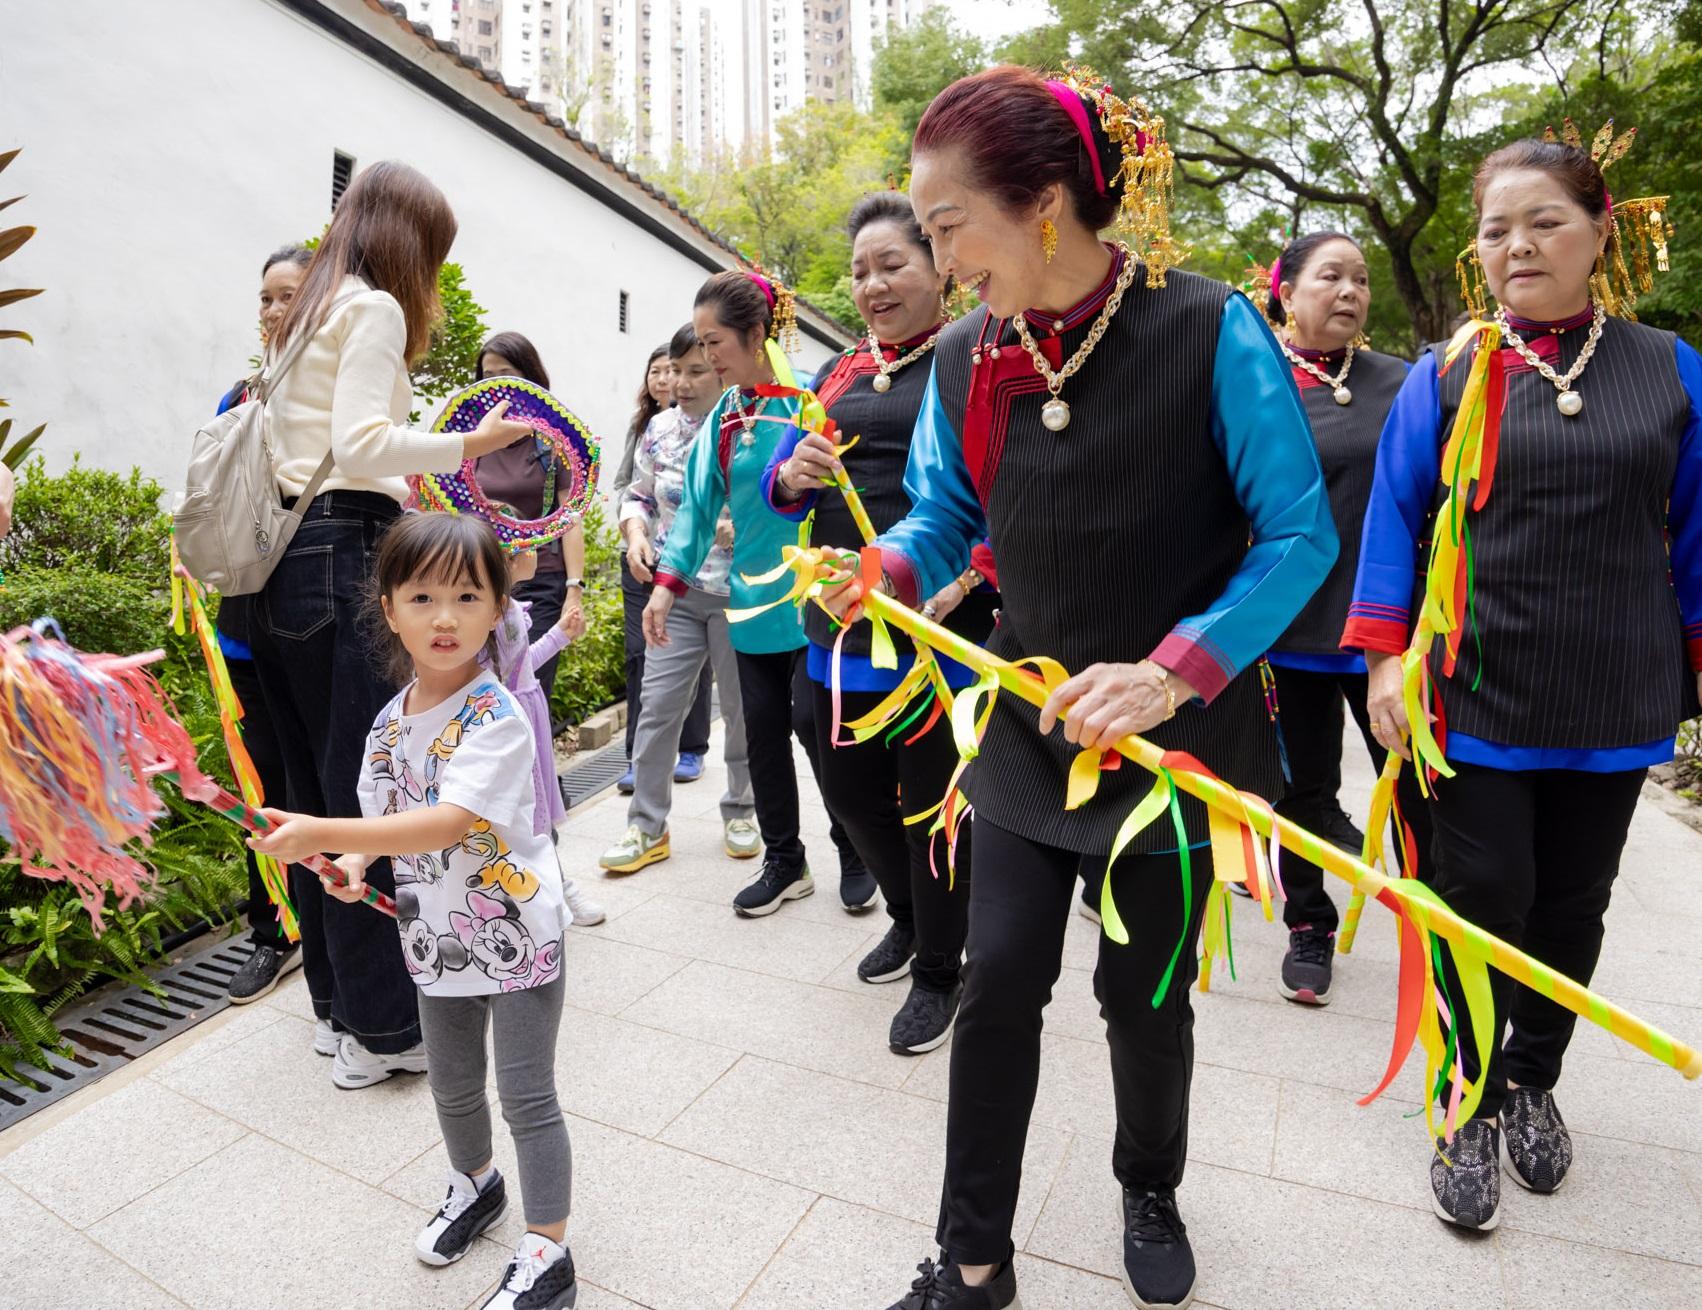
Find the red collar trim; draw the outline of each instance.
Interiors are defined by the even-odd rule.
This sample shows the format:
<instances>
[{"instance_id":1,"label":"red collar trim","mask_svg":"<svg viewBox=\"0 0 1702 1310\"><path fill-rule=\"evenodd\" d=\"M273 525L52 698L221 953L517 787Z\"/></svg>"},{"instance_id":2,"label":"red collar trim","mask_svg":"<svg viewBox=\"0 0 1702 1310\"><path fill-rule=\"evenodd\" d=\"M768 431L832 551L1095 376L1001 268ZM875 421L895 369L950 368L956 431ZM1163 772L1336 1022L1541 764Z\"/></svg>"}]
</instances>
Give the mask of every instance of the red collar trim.
<instances>
[{"instance_id":1,"label":"red collar trim","mask_svg":"<svg viewBox=\"0 0 1702 1310\"><path fill-rule=\"evenodd\" d=\"M1557 334L1587 326L1592 322L1595 308L1592 304L1578 314L1562 320L1546 322L1522 319L1510 313L1505 313L1506 321L1520 336L1528 339L1533 334L1553 333Z\"/></svg>"},{"instance_id":2,"label":"red collar trim","mask_svg":"<svg viewBox=\"0 0 1702 1310\"><path fill-rule=\"evenodd\" d=\"M1082 300L1061 315L1032 308L1024 312L1024 317L1029 324L1055 334L1062 323L1062 330L1068 330L1076 327L1100 311L1108 300L1128 257L1121 247L1106 243L1113 257L1109 270L1102 282Z\"/></svg>"}]
</instances>

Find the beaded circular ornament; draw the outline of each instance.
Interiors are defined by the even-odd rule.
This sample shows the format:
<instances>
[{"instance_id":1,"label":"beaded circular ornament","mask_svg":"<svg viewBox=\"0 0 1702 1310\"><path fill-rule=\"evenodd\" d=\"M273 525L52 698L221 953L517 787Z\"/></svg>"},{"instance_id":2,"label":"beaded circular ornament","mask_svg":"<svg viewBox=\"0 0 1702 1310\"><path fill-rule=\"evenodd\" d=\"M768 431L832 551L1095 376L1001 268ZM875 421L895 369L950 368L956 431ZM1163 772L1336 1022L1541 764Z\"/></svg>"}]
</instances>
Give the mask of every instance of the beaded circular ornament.
<instances>
[{"instance_id":1,"label":"beaded circular ornament","mask_svg":"<svg viewBox=\"0 0 1702 1310\"><path fill-rule=\"evenodd\" d=\"M493 377L473 384L450 399L434 423L433 432L471 432L497 403L510 402L505 418L528 424L568 473L567 493L557 508L539 519L519 519L485 496L477 481L475 461L464 461L457 473L410 475L408 480L421 509L476 515L490 522L505 550L512 553L532 549L557 539L578 523L596 495L600 445L584 424L547 390L515 377Z\"/></svg>"}]
</instances>

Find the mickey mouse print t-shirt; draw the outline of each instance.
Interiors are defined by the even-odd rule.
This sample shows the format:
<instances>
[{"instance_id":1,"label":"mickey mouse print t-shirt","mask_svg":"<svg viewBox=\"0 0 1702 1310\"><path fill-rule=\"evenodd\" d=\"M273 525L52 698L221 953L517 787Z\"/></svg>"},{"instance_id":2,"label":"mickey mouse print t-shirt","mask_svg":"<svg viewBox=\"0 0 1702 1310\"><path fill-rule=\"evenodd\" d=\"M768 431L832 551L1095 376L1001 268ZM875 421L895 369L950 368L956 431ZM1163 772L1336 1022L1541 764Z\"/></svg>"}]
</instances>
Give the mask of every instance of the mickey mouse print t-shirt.
<instances>
[{"instance_id":1,"label":"mickey mouse print t-shirt","mask_svg":"<svg viewBox=\"0 0 1702 1310\"><path fill-rule=\"evenodd\" d=\"M394 858L398 918L406 964L416 984L431 995L462 996L521 990L550 983L560 975L566 915L559 864L550 838L533 833L533 733L511 694L486 670L437 706L412 714L404 713L408 688L382 711L373 725L359 782L361 809L369 817L449 802L479 817L459 842L445 850Z\"/></svg>"}]
</instances>

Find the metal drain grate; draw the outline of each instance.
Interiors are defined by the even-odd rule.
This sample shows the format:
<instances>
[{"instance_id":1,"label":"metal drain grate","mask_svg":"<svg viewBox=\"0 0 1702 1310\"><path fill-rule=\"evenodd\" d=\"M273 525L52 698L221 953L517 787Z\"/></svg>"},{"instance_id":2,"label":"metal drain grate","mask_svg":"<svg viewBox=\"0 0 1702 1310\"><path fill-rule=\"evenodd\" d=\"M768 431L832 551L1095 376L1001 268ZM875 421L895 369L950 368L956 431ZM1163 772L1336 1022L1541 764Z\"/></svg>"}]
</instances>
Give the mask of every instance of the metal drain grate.
<instances>
[{"instance_id":1,"label":"metal drain grate","mask_svg":"<svg viewBox=\"0 0 1702 1310\"><path fill-rule=\"evenodd\" d=\"M559 776L565 807L571 811L575 806L583 804L616 783L626 770L628 763L624 739L618 739L599 750L574 760Z\"/></svg>"},{"instance_id":2,"label":"metal drain grate","mask_svg":"<svg viewBox=\"0 0 1702 1310\"><path fill-rule=\"evenodd\" d=\"M56 1017L57 1025L72 1049L69 1057L51 1055L49 1071L21 1065L17 1073L29 1083L0 1080L0 1131L100 1078L230 1005L227 990L230 980L252 954L254 944L246 938L216 938L172 963L149 972L164 993L162 998L134 985L103 992Z\"/></svg>"}]
</instances>

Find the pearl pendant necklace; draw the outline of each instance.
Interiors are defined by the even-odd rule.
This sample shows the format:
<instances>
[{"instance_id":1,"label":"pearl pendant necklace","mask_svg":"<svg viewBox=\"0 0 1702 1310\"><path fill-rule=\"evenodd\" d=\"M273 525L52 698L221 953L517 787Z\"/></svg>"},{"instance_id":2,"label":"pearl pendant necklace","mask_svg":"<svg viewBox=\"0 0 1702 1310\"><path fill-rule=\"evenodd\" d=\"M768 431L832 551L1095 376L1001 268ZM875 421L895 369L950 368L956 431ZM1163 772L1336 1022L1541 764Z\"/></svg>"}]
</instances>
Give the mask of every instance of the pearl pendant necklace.
<instances>
[{"instance_id":1,"label":"pearl pendant necklace","mask_svg":"<svg viewBox=\"0 0 1702 1310\"><path fill-rule=\"evenodd\" d=\"M1573 417L1580 413L1584 404L1582 396L1571 389L1591 358L1603 332L1606 314L1599 302L1595 307L1588 338L1577 359L1565 375L1561 375L1531 349L1510 325L1503 309L1497 309L1496 321L1506 341L1526 363L1555 386L1558 392L1556 406L1562 416Z\"/></svg>"},{"instance_id":2,"label":"pearl pendant necklace","mask_svg":"<svg viewBox=\"0 0 1702 1310\"><path fill-rule=\"evenodd\" d=\"M760 397L748 415L742 405L737 408L736 412L743 428L743 434L740 438L741 447L748 448L755 444L754 425L757 420L757 416L765 402Z\"/></svg>"},{"instance_id":3,"label":"pearl pendant necklace","mask_svg":"<svg viewBox=\"0 0 1702 1310\"><path fill-rule=\"evenodd\" d=\"M1025 316L1019 312L1011 320L1021 343L1044 380L1051 397L1041 408L1041 421L1050 432L1063 432L1071 418L1070 406L1060 398L1059 393L1064 382L1081 368L1105 334L1120 305L1122 297L1132 282L1137 265L1134 255L1124 246L1124 263L1109 297L1082 344L1058 371L1054 371L1032 337ZM995 359L999 351L996 346L989 352Z\"/></svg>"},{"instance_id":4,"label":"pearl pendant necklace","mask_svg":"<svg viewBox=\"0 0 1702 1310\"><path fill-rule=\"evenodd\" d=\"M903 355L890 362L885 359L879 341L871 330L868 339L869 352L877 367L877 373L871 380L872 389L879 394L884 394L891 390L893 374L927 354L936 343L943 328L943 323L923 344L907 355Z\"/></svg>"},{"instance_id":5,"label":"pearl pendant necklace","mask_svg":"<svg viewBox=\"0 0 1702 1310\"><path fill-rule=\"evenodd\" d=\"M1287 342L1279 339L1279 343L1285 355L1294 366L1300 368L1323 383L1333 388L1333 398L1338 405L1345 406L1351 404L1353 396L1346 382L1354 357L1355 348L1353 341L1348 343L1342 368L1338 376L1332 377L1311 361L1298 354Z\"/></svg>"}]
</instances>

